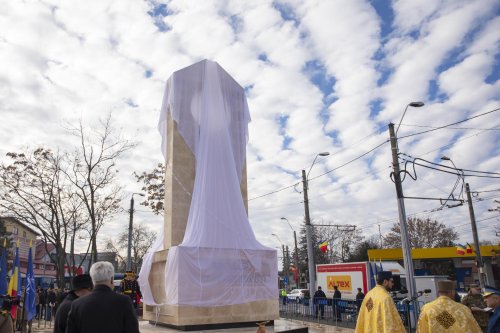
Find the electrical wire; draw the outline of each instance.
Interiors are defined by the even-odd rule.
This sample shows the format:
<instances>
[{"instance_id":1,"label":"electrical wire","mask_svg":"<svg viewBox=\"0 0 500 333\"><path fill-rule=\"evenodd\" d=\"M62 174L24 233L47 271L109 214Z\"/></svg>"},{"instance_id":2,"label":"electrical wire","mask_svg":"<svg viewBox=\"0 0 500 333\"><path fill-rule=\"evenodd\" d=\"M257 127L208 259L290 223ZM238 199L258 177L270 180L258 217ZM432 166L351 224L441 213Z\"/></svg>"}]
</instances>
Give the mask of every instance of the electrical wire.
<instances>
[{"instance_id":1,"label":"electrical wire","mask_svg":"<svg viewBox=\"0 0 500 333\"><path fill-rule=\"evenodd\" d=\"M474 116L464 119L460 121L445 125L434 128L424 131L415 133L400 137L397 139L399 140L410 137L427 133L441 129L449 127L455 125L474 119L491 113L496 112L500 110L500 108L498 108L487 112Z\"/></svg>"},{"instance_id":2,"label":"electrical wire","mask_svg":"<svg viewBox=\"0 0 500 333\"><path fill-rule=\"evenodd\" d=\"M494 128L496 127L490 128L485 128L459 127L446 127L447 129L462 130L471 130L490 131L499 131L500 129ZM432 128L437 129L440 127L433 126L421 125L401 124L399 125L402 126L414 127L425 128Z\"/></svg>"},{"instance_id":3,"label":"electrical wire","mask_svg":"<svg viewBox=\"0 0 500 333\"><path fill-rule=\"evenodd\" d=\"M334 171L346 166L374 151L382 146L388 142L389 142L389 140L385 140L385 141L379 144L368 151L345 163L320 175L316 176L312 178L308 179L308 182L316 179ZM259 196L248 199L248 201L251 201L257 199L277 193L296 186L300 184L300 182L297 182L293 184L279 189L274 191L269 192Z\"/></svg>"},{"instance_id":4,"label":"electrical wire","mask_svg":"<svg viewBox=\"0 0 500 333\"><path fill-rule=\"evenodd\" d=\"M347 162L339 166L324 173L309 179L307 180L310 181L314 180L323 176L339 169L348 165L374 151L382 146L388 142L390 141L388 140L386 140L366 152Z\"/></svg>"}]
</instances>

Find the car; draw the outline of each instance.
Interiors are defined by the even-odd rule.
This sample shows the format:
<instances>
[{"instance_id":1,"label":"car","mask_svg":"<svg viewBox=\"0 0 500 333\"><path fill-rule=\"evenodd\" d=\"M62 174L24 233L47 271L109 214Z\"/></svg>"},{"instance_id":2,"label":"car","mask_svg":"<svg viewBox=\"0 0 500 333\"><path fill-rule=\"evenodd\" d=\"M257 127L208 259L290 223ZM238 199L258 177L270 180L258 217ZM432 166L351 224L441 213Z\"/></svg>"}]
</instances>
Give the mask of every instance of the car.
<instances>
[{"instance_id":1,"label":"car","mask_svg":"<svg viewBox=\"0 0 500 333\"><path fill-rule=\"evenodd\" d=\"M303 302L304 298L309 298L309 290L307 289L293 289L292 291L287 294L287 296L288 300L293 301L294 301L297 303Z\"/></svg>"}]
</instances>

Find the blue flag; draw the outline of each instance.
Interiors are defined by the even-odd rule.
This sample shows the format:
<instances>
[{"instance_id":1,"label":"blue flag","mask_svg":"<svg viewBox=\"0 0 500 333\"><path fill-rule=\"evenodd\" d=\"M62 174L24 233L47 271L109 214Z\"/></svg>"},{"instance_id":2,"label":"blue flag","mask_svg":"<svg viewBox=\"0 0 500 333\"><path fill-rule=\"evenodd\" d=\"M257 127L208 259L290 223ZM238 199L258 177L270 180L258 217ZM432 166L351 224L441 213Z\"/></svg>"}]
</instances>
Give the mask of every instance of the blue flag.
<instances>
[{"instance_id":1,"label":"blue flag","mask_svg":"<svg viewBox=\"0 0 500 333\"><path fill-rule=\"evenodd\" d=\"M0 260L0 295L6 295L8 286L7 279L7 275L6 254L6 249L5 247L6 243L4 240L4 245L2 249L2 252Z\"/></svg>"},{"instance_id":2,"label":"blue flag","mask_svg":"<svg viewBox=\"0 0 500 333\"><path fill-rule=\"evenodd\" d=\"M27 321L31 320L35 317L36 313L36 293L35 278L33 270L32 249L30 245L29 251L27 271L26 278L26 284L25 307L25 311L27 311Z\"/></svg>"}]
</instances>

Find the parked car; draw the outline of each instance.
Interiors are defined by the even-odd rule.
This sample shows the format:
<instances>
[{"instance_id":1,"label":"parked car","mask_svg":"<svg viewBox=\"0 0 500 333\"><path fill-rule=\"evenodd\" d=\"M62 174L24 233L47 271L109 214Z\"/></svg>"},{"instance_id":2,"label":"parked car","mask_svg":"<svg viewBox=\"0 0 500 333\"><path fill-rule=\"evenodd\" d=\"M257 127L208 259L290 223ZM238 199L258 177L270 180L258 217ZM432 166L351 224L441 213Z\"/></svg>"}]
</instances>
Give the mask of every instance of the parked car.
<instances>
[{"instance_id":1,"label":"parked car","mask_svg":"<svg viewBox=\"0 0 500 333\"><path fill-rule=\"evenodd\" d=\"M292 291L287 294L287 296L288 300L293 301L294 301L297 303L303 302L304 298L310 298L309 295L309 290L307 289L293 289Z\"/></svg>"}]
</instances>

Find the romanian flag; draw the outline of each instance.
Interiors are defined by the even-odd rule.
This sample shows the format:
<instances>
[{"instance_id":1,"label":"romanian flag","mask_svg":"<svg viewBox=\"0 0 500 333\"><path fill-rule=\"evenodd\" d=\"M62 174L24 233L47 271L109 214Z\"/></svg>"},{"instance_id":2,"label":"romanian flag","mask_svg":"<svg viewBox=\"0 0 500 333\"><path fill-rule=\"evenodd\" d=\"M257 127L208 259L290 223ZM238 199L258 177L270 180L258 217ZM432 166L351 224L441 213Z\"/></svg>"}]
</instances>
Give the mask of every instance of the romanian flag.
<instances>
[{"instance_id":1,"label":"romanian flag","mask_svg":"<svg viewBox=\"0 0 500 333\"><path fill-rule=\"evenodd\" d=\"M298 271L295 266L292 265L290 268L291 272L292 271L294 275L294 279L297 283L298 279Z\"/></svg>"},{"instance_id":2,"label":"romanian flag","mask_svg":"<svg viewBox=\"0 0 500 333\"><path fill-rule=\"evenodd\" d=\"M460 255L464 255L466 252L466 250L464 246L460 244L457 244L456 249L456 253Z\"/></svg>"},{"instance_id":3,"label":"romanian flag","mask_svg":"<svg viewBox=\"0 0 500 333\"><path fill-rule=\"evenodd\" d=\"M328 241L325 241L319 244L319 248L321 252L326 253L328 250Z\"/></svg>"},{"instance_id":4,"label":"romanian flag","mask_svg":"<svg viewBox=\"0 0 500 333\"><path fill-rule=\"evenodd\" d=\"M473 249L471 245L468 243L466 245L466 253L471 254L473 253Z\"/></svg>"},{"instance_id":5,"label":"romanian flag","mask_svg":"<svg viewBox=\"0 0 500 333\"><path fill-rule=\"evenodd\" d=\"M16 247L16 256L13 264L11 278L8 287L8 294L10 297L20 299L21 283L20 263L19 260L19 249L20 248ZM11 316L15 320L17 312L17 305L13 305L11 308Z\"/></svg>"},{"instance_id":6,"label":"romanian flag","mask_svg":"<svg viewBox=\"0 0 500 333\"><path fill-rule=\"evenodd\" d=\"M0 260L0 295L6 295L7 293L7 275L6 254L6 241L4 238L4 240L1 257Z\"/></svg>"}]
</instances>

